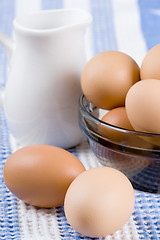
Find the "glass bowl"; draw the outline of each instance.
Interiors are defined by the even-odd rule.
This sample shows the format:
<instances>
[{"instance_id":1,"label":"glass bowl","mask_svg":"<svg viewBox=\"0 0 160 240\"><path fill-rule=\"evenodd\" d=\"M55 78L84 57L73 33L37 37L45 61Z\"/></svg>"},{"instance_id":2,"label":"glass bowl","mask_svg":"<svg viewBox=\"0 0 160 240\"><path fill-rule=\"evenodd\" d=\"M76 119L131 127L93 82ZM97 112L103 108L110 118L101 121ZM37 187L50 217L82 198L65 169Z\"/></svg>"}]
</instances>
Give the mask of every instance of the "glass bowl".
<instances>
[{"instance_id":1,"label":"glass bowl","mask_svg":"<svg viewBox=\"0 0 160 240\"><path fill-rule=\"evenodd\" d=\"M123 172L130 180L134 188L144 191L154 193L160 193L160 134L154 134L134 131L125 129L108 124L100 120L106 111L103 110L96 107L89 102L84 95L81 95L79 103L79 121L80 127L84 133L87 137L90 147L102 165L107 166L113 167Z\"/></svg>"}]
</instances>

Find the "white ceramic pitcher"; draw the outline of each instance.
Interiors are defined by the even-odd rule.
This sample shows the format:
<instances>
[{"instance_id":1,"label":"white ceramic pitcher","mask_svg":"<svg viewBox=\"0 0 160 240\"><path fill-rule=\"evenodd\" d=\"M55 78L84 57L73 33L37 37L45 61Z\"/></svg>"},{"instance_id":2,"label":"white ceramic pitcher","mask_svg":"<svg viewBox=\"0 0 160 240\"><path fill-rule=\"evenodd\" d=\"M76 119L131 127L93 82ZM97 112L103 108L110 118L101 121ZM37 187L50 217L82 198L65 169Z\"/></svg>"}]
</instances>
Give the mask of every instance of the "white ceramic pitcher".
<instances>
[{"instance_id":1,"label":"white ceramic pitcher","mask_svg":"<svg viewBox=\"0 0 160 240\"><path fill-rule=\"evenodd\" d=\"M16 138L17 142L23 146L34 144L47 144L67 148L77 145L81 141L82 134L78 124L78 100L81 94L80 81L80 75L86 61L85 46L84 35L87 27L91 22L91 16L88 12L78 9L61 9L59 10L44 10L37 12L29 13L14 20L15 42L3 33L0 33L0 42L6 50L9 63L8 79L6 85L4 96L4 108L9 128L12 135Z\"/></svg>"}]
</instances>

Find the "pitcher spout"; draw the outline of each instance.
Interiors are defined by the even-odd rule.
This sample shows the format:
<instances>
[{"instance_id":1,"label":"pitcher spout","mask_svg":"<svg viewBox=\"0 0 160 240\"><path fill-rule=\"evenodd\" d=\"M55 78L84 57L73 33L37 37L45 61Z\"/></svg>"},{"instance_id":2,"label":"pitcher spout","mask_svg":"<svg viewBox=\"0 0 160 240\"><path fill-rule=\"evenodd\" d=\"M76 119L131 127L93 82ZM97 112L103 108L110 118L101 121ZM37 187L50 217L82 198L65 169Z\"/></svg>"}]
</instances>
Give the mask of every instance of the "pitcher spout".
<instances>
[{"instance_id":1,"label":"pitcher spout","mask_svg":"<svg viewBox=\"0 0 160 240\"><path fill-rule=\"evenodd\" d=\"M11 39L10 38L8 35L1 31L0 32L0 44L2 45L6 52L8 60L9 63L11 58L11 57L15 48L15 42Z\"/></svg>"}]
</instances>

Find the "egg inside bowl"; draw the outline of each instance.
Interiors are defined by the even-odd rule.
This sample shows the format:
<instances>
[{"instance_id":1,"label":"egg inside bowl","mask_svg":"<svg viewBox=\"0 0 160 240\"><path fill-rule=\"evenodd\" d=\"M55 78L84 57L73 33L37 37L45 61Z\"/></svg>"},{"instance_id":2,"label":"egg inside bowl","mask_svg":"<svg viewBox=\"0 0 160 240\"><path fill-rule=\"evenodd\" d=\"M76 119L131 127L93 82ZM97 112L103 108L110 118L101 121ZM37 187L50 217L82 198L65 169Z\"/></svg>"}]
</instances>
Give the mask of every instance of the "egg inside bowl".
<instances>
[{"instance_id":1,"label":"egg inside bowl","mask_svg":"<svg viewBox=\"0 0 160 240\"><path fill-rule=\"evenodd\" d=\"M160 193L160 134L155 134L144 132L140 132L119 127L103 122L101 119L105 111L96 107L88 101L84 95L81 95L79 103L79 119L80 127L86 136L88 140L90 148L97 157L101 164L105 166L110 166L115 168L121 171L129 178L132 183L134 188L145 191L155 193Z\"/></svg>"}]
</instances>

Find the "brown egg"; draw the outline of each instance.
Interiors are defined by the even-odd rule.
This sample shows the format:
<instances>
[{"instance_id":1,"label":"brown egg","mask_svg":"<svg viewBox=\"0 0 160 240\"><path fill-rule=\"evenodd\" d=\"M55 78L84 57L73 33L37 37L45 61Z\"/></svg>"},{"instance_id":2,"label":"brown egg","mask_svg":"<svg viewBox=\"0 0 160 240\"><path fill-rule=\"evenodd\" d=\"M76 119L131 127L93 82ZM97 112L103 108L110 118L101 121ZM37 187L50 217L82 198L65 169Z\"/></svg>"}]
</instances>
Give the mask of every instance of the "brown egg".
<instances>
[{"instance_id":1,"label":"brown egg","mask_svg":"<svg viewBox=\"0 0 160 240\"><path fill-rule=\"evenodd\" d=\"M117 107L119 108L115 108L105 114L101 120L112 125L126 129L130 130L134 130L130 122L129 121L126 111L125 107Z\"/></svg>"},{"instance_id":2,"label":"brown egg","mask_svg":"<svg viewBox=\"0 0 160 240\"><path fill-rule=\"evenodd\" d=\"M139 136L139 135L134 132L134 134L133 134L126 130L130 130L135 131L135 130L132 126L128 118L125 107L119 107L113 109L108 112L103 116L102 121L106 123L111 124L111 126L109 125L102 125L102 124L98 126L99 131L100 135L105 137L106 138L111 142L118 144L119 144L126 147L145 148L149 149L153 147L153 146L140 137ZM99 139L100 143L102 140L102 144L104 144L103 140ZM116 127L114 126L119 127L124 129L115 128ZM124 160L125 159L121 160L124 161Z\"/></svg>"},{"instance_id":3,"label":"brown egg","mask_svg":"<svg viewBox=\"0 0 160 240\"><path fill-rule=\"evenodd\" d=\"M141 79L160 79L160 48L160 44L157 45L150 49L144 58L144 59L141 66L140 73Z\"/></svg>"},{"instance_id":4,"label":"brown egg","mask_svg":"<svg viewBox=\"0 0 160 240\"><path fill-rule=\"evenodd\" d=\"M127 134L126 131L121 131L121 130L114 127L114 126L129 130L134 130L129 121L127 116L125 107L117 107L119 108L115 108L106 113L101 120L106 123L111 124L111 126L109 125L102 125L104 124L98 125L98 129L101 136L103 136L109 140L110 141L115 143L127 145L127 143L129 143L131 136L130 138L130 134Z\"/></svg>"},{"instance_id":5,"label":"brown egg","mask_svg":"<svg viewBox=\"0 0 160 240\"><path fill-rule=\"evenodd\" d=\"M121 228L127 221L130 217L132 213L134 206L134 193L133 188L130 182L126 176L119 171L109 167L97 167L86 171L79 175L71 184L67 191L64 204L64 208L67 219L71 226L78 232L86 236L91 237L104 237L113 233Z\"/></svg>"},{"instance_id":6,"label":"brown egg","mask_svg":"<svg viewBox=\"0 0 160 240\"><path fill-rule=\"evenodd\" d=\"M145 80L141 80L131 87L127 94L126 99L126 109L128 117L131 123L135 130L145 132L156 133L160 134L160 104L159 106L160 100L160 81L156 79L147 79Z\"/></svg>"},{"instance_id":7,"label":"brown egg","mask_svg":"<svg viewBox=\"0 0 160 240\"><path fill-rule=\"evenodd\" d=\"M115 51L107 51L98 54L95 56L87 63L82 72L81 80L81 84L82 90L87 99L93 104L97 107L104 109L110 109L121 106L124 106L125 102L125 98L127 93L129 89L133 84L139 80L139 68L136 62L129 56L121 52Z\"/></svg>"},{"instance_id":8,"label":"brown egg","mask_svg":"<svg viewBox=\"0 0 160 240\"><path fill-rule=\"evenodd\" d=\"M10 191L16 196L20 199L27 203L40 207L53 207L62 206L64 202L64 198L67 190L69 186L76 176L78 176L81 172L85 171L85 169L81 162L72 154L65 150L57 147L46 145L34 145L25 147L13 153L8 159L5 164L3 172L5 182Z\"/></svg>"}]
</instances>

